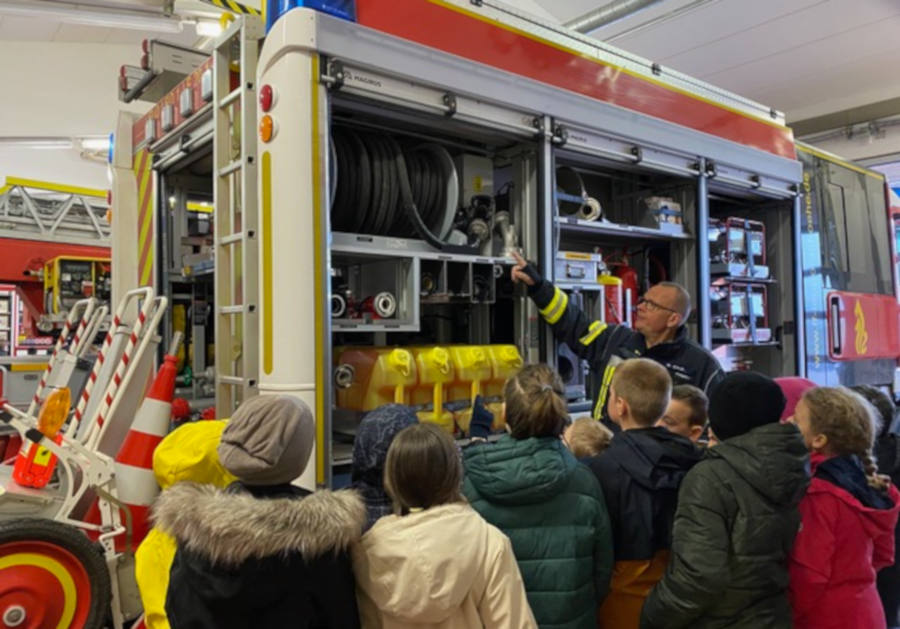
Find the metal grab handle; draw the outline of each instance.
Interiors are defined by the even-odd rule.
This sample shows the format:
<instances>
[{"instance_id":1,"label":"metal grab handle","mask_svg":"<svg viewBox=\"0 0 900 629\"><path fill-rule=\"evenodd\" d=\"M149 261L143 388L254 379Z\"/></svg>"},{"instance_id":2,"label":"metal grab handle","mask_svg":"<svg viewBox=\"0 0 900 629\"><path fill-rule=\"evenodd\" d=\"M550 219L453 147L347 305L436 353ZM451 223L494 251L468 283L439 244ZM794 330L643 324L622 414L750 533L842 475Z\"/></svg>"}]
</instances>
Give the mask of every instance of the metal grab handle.
<instances>
[{"instance_id":1,"label":"metal grab handle","mask_svg":"<svg viewBox=\"0 0 900 629\"><path fill-rule=\"evenodd\" d=\"M831 296L829 299L829 304L832 347L832 353L836 356L840 356L842 352L841 316L840 299L838 296Z\"/></svg>"}]
</instances>

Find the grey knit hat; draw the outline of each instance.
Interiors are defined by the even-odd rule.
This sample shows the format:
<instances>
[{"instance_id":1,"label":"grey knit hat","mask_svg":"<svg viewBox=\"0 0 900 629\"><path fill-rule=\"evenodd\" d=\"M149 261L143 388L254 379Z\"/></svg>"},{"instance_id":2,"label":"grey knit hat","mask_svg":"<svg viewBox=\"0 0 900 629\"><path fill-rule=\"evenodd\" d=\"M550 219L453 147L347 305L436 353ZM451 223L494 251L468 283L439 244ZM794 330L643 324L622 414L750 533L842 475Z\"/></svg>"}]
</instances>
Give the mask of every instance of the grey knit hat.
<instances>
[{"instance_id":1,"label":"grey knit hat","mask_svg":"<svg viewBox=\"0 0 900 629\"><path fill-rule=\"evenodd\" d=\"M232 474L247 485L275 485L288 483L301 475L310 457L314 443L315 427L312 413L307 405L296 397L284 395L260 395L242 403L224 429L218 449L218 454L221 464Z\"/></svg>"}]
</instances>

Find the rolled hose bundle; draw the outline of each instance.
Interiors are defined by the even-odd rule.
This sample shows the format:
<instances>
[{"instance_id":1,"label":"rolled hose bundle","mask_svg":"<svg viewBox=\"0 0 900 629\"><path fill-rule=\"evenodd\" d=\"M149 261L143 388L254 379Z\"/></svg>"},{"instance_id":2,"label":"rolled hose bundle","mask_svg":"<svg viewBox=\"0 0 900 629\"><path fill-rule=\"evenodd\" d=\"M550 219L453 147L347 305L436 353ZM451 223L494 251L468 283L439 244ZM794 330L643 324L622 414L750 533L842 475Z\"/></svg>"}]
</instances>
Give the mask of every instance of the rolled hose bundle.
<instances>
[{"instance_id":1,"label":"rolled hose bundle","mask_svg":"<svg viewBox=\"0 0 900 629\"><path fill-rule=\"evenodd\" d=\"M335 126L332 136L337 175L331 213L331 224L334 231L403 237L421 238L440 250L471 253L470 248L451 245L442 241L449 234L458 199L457 177L450 158L444 149L435 144L403 147L391 137L382 133Z\"/></svg>"}]
</instances>

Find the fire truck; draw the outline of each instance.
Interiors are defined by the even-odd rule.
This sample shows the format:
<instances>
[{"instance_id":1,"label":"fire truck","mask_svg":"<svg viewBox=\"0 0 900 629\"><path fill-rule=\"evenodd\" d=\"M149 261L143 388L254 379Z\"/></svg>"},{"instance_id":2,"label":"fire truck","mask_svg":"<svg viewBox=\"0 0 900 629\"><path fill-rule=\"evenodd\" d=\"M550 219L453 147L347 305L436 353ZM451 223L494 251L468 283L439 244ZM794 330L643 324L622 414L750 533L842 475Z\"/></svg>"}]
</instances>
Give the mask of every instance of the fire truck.
<instances>
[{"instance_id":1,"label":"fire truck","mask_svg":"<svg viewBox=\"0 0 900 629\"><path fill-rule=\"evenodd\" d=\"M572 411L587 410L588 370L566 347L555 342L532 303L508 280L513 251L521 251L597 321L629 325L637 299L650 284L668 279L685 285L696 302L688 330L729 369L755 369L774 375L805 375L821 383L893 385L900 348L897 326L899 204L880 175L798 142L775 110L489 0L368 0L321 2L268 16L268 27L250 10L231 0L225 4L237 13L208 55L147 41L139 65L122 67L118 84L123 101L141 97L155 103L146 116L119 115L113 151L111 291L116 314L91 369L81 368L85 389L67 426L68 403L35 417L40 391L25 412L6 405L0 419L60 460L61 473L41 458L47 487L3 492L0 514L6 588L0 586L0 616L10 626L43 617L74 627L123 626L140 614L130 549L141 540L132 521L145 517L154 488L146 463L153 446L129 449L129 459L145 461L139 477L121 451L132 422L157 353L196 409L214 405L216 416L226 418L241 401L258 394L295 394L316 411L316 452L299 482L308 488L345 484L354 434L360 415L385 402L410 403L421 417L462 435L477 394L497 405L505 379L527 362L546 361L561 370ZM78 372L104 309L91 297L73 306L46 377ZM157 419L169 420L165 402L153 399ZM102 557L82 533L94 535L103 547ZM9 503L29 519L10 518ZM182 333L188 349L175 356ZM140 484L140 496L123 495Z\"/></svg>"},{"instance_id":2,"label":"fire truck","mask_svg":"<svg viewBox=\"0 0 900 629\"><path fill-rule=\"evenodd\" d=\"M531 304L508 282L511 249L522 251L597 320L628 325L640 294L652 283L670 279L686 286L696 302L689 331L729 369L753 369L775 376L804 375L822 384L894 385L898 347L896 219L883 176L795 141L781 112L494 2L363 0L295 8L264 27L253 15L232 20L210 57L196 59L195 66L140 119L121 115L115 137L113 205L113 293L151 284L184 313L168 316L163 335L187 332L193 394L226 418L241 399L260 393L296 394L314 408L318 424L316 455L303 481L309 486L339 484L347 470L354 426L362 413L387 400L414 404L423 418L460 430L475 392L499 395L498 384L521 363L543 360L555 365L565 378L572 411L587 410L586 385L591 374L568 348L555 342ZM153 88L154 79L123 69L122 94ZM210 215L190 207L212 206Z\"/></svg>"}]
</instances>

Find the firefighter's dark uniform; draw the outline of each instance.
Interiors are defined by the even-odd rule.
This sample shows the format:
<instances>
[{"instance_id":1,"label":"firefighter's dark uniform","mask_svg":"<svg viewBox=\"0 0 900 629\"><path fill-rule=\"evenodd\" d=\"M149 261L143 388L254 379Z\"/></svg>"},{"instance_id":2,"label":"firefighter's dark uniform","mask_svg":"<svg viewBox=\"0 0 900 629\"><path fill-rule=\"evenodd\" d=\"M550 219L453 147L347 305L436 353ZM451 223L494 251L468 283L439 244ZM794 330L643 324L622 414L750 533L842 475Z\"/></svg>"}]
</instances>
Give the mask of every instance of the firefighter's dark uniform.
<instances>
[{"instance_id":1,"label":"firefighter's dark uniform","mask_svg":"<svg viewBox=\"0 0 900 629\"><path fill-rule=\"evenodd\" d=\"M671 375L674 385L691 384L707 393L724 375L716 359L700 345L688 338L686 328L681 326L673 340L647 348L644 335L624 326L589 320L578 307L570 303L566 293L540 277L530 264L525 270L537 283L527 289L545 321L550 324L557 339L566 343L573 352L588 362L595 375L590 393L593 404L593 416L597 419L604 418L610 383L616 368L624 360L640 357L649 358L663 365Z\"/></svg>"}]
</instances>

